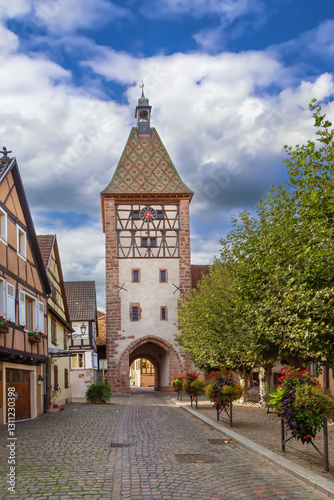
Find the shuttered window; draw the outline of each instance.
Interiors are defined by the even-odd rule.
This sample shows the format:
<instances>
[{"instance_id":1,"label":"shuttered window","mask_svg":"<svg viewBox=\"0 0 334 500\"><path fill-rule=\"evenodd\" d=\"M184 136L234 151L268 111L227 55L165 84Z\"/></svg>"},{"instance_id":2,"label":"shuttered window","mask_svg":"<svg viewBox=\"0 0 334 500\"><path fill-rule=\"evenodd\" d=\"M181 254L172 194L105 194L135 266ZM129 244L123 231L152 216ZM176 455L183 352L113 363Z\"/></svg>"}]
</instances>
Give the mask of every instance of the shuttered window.
<instances>
[{"instance_id":1,"label":"shuttered window","mask_svg":"<svg viewBox=\"0 0 334 500\"><path fill-rule=\"evenodd\" d=\"M58 371L58 366L56 365L54 365L54 389L56 392L59 388Z\"/></svg>"},{"instance_id":2,"label":"shuttered window","mask_svg":"<svg viewBox=\"0 0 334 500\"><path fill-rule=\"evenodd\" d=\"M51 340L52 344L57 345L57 326L56 321L53 317L51 320Z\"/></svg>"}]
</instances>

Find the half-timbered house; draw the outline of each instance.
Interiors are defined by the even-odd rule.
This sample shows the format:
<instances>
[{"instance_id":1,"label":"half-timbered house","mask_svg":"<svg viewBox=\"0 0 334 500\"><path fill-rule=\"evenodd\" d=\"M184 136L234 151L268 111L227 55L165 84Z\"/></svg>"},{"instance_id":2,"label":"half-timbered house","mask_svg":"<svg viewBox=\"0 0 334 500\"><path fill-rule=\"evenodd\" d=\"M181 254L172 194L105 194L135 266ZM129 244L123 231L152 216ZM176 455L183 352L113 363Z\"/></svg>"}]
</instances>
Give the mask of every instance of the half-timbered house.
<instances>
[{"instance_id":1,"label":"half-timbered house","mask_svg":"<svg viewBox=\"0 0 334 500\"><path fill-rule=\"evenodd\" d=\"M70 325L70 318L68 309L61 265L56 235L39 235L37 236L43 259L44 264L51 287L51 294L48 298L47 305L48 329L48 354L49 358L45 388L48 408L52 408L60 406L70 401L71 397L70 378L70 363L68 345L68 337L72 329Z\"/></svg>"},{"instance_id":2,"label":"half-timbered house","mask_svg":"<svg viewBox=\"0 0 334 500\"><path fill-rule=\"evenodd\" d=\"M7 395L9 388L15 388L15 420L37 417L45 410L45 404L43 393L43 384L39 383L46 374L47 354L47 334L46 301L50 288L37 239L33 222L16 160L8 157L5 147L2 152L4 156L0 161L0 314L2 317L0 335L0 423L6 423L14 414L9 408ZM6 320L9 328L3 326Z\"/></svg>"},{"instance_id":3,"label":"half-timbered house","mask_svg":"<svg viewBox=\"0 0 334 500\"><path fill-rule=\"evenodd\" d=\"M98 328L95 281L69 281L65 283L65 288L71 324L73 330L69 337L69 350L72 355L71 360L70 376L71 392L72 401L80 401L84 400L86 391L90 384L97 381L98 364L98 360L96 340L98 333Z\"/></svg>"}]
</instances>

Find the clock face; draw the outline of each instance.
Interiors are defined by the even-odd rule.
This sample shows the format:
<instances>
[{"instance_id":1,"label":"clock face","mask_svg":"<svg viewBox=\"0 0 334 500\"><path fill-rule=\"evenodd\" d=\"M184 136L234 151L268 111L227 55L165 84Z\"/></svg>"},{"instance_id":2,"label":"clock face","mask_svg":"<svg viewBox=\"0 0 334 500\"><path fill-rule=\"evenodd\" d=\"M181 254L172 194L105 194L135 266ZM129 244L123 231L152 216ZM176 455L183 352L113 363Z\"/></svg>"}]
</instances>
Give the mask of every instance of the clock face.
<instances>
[{"instance_id":1,"label":"clock face","mask_svg":"<svg viewBox=\"0 0 334 500\"><path fill-rule=\"evenodd\" d=\"M140 212L140 218L145 222L150 222L154 221L157 217L157 212L151 207L144 207Z\"/></svg>"}]
</instances>

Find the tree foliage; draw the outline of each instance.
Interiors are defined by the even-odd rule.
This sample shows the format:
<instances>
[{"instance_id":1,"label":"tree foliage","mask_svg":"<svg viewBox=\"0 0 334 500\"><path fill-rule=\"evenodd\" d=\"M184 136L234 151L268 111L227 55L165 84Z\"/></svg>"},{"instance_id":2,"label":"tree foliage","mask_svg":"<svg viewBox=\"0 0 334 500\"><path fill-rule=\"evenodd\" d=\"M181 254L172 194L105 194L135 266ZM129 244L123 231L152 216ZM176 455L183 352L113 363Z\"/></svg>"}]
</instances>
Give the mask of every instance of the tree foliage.
<instances>
[{"instance_id":1,"label":"tree foliage","mask_svg":"<svg viewBox=\"0 0 334 500\"><path fill-rule=\"evenodd\" d=\"M286 146L288 182L277 188L273 186L266 198L260 198L257 208L257 217L252 217L246 210L232 221L234 227L221 242L221 257L212 267L210 274L202 279L199 289L182 301L179 313L179 338L196 362L213 366L228 366L235 369L257 365L263 366L279 359L295 366L300 366L310 361L315 361L331 366L334 362L333 336L334 316L334 179L334 131L315 100L310 105L314 117L317 139L292 148Z\"/></svg>"}]
</instances>

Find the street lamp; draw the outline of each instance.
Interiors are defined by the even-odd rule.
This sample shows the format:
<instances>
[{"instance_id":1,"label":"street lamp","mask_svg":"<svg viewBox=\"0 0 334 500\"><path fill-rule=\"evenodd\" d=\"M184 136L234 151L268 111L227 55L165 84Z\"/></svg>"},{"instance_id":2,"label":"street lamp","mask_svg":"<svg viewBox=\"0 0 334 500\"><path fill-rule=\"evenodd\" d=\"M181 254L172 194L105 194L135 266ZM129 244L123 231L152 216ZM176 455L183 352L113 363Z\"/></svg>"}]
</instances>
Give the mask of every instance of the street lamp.
<instances>
[{"instance_id":1,"label":"street lamp","mask_svg":"<svg viewBox=\"0 0 334 500\"><path fill-rule=\"evenodd\" d=\"M85 324L83 322L80 328L82 336L84 336L86 334L86 330L87 328Z\"/></svg>"}]
</instances>

